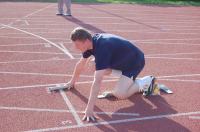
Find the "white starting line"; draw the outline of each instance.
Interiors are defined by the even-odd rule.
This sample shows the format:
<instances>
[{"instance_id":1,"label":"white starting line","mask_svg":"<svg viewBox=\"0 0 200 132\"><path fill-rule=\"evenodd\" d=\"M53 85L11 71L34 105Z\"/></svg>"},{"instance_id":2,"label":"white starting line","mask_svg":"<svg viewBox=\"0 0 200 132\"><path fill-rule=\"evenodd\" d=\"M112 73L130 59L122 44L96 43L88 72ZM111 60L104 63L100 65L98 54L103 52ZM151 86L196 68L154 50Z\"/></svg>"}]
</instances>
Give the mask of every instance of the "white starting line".
<instances>
[{"instance_id":1,"label":"white starting line","mask_svg":"<svg viewBox=\"0 0 200 132\"><path fill-rule=\"evenodd\" d=\"M141 117L137 118L125 119L119 120L109 121L105 121L94 123L90 123L82 125L84 126L76 125L61 127L56 127L41 129L32 130L24 131L25 132L41 132L52 131L63 130L73 128L91 127L93 126L106 125L117 124L130 122L141 121L151 120L155 119L170 118L184 116L188 116L193 115L200 114L200 111L196 111L196 112L178 113L172 114L167 114L151 116Z\"/></svg>"},{"instance_id":2,"label":"white starting line","mask_svg":"<svg viewBox=\"0 0 200 132\"><path fill-rule=\"evenodd\" d=\"M39 112L46 112L61 113L70 113L73 111L62 109L48 109L36 108L32 108L16 107L12 107L0 106L0 110L11 110L20 111L24 111ZM139 116L141 115L137 113L117 112L94 112L95 114L100 115L110 115L125 116ZM75 111L79 114L84 114L84 111Z\"/></svg>"}]
</instances>

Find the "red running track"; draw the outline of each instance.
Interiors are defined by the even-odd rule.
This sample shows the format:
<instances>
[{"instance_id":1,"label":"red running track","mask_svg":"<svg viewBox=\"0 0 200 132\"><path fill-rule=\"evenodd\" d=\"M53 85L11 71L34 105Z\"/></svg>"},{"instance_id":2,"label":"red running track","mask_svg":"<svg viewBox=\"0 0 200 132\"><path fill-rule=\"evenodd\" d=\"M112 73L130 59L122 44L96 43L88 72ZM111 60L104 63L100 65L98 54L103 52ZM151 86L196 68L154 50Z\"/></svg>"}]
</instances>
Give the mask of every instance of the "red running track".
<instances>
[{"instance_id":1,"label":"red running track","mask_svg":"<svg viewBox=\"0 0 200 132\"><path fill-rule=\"evenodd\" d=\"M1 131L7 132L26 131L100 131L119 131L170 132L175 132L180 131L187 132L191 131L196 132L200 131L200 105L199 101L200 85L200 7L195 7L145 6L139 5L117 4L72 4L73 17L60 17L55 15L57 7L55 3L25 3L21 2L15 3L5 2L1 2L0 7L0 76L0 125ZM89 123L81 121L88 98L93 75L91 72L85 71L76 86L76 89L66 92L60 92L52 94L47 93L46 88L55 84L67 82L70 78L72 74L74 66L80 57L80 52L76 51L69 39L69 35L72 29L78 26L82 26L94 32L106 32L120 35L132 41L145 52L146 62L146 66L140 76L152 74L158 77L158 81L168 86L173 90L174 94L165 94L163 93L159 96L153 96L149 98L145 98L140 94L136 94L126 100L98 100L95 109L95 113L99 118L97 122L93 123ZM117 78L106 77L102 86L101 92L113 88ZM64 47L67 48L68 52L63 52Z\"/></svg>"}]
</instances>

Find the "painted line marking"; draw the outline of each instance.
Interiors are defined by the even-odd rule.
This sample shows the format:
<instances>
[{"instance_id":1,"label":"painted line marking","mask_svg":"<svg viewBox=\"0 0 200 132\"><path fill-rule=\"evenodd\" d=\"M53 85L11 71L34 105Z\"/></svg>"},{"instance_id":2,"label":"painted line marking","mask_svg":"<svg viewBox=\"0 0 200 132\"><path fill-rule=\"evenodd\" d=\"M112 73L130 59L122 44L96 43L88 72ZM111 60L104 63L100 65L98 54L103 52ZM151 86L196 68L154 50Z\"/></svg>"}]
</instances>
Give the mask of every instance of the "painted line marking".
<instances>
[{"instance_id":1,"label":"painted line marking","mask_svg":"<svg viewBox=\"0 0 200 132\"><path fill-rule=\"evenodd\" d=\"M200 46L200 44L191 43L187 44L189 43L177 43L163 42L138 42L140 43L136 43L136 45L146 44L150 45L148 44L157 45L180 45L195 46ZM30 44L14 44L10 45L12 44L6 45L0 45L0 47L3 46L9 47L9 46L13 47L11 46L31 46L40 45L49 44L47 43L34 43ZM73 42L67 41L65 43L71 44ZM12 35L11 33L10 35Z\"/></svg>"},{"instance_id":2,"label":"painted line marking","mask_svg":"<svg viewBox=\"0 0 200 132\"><path fill-rule=\"evenodd\" d=\"M20 19L16 20L16 22L22 22L24 23L20 25L24 25L25 22L26 25L30 25L29 24L27 20L18 20Z\"/></svg>"},{"instance_id":3,"label":"painted line marking","mask_svg":"<svg viewBox=\"0 0 200 132\"><path fill-rule=\"evenodd\" d=\"M37 10L29 14L28 14L25 16L16 20L17 21L12 22L6 25L10 25L10 26L14 24L16 22L20 20L22 20L36 14L37 13L42 11L52 6L55 6L52 4L50 5L49 5L43 8ZM0 28L1 29L6 28L4 26Z\"/></svg>"},{"instance_id":4,"label":"painted line marking","mask_svg":"<svg viewBox=\"0 0 200 132\"><path fill-rule=\"evenodd\" d=\"M55 4L51 4L41 9L35 11L23 17L23 18L27 18L36 14L50 7L53 7L54 5Z\"/></svg>"},{"instance_id":5,"label":"painted line marking","mask_svg":"<svg viewBox=\"0 0 200 132\"><path fill-rule=\"evenodd\" d=\"M0 71L0 74L9 74L24 75L34 75L49 76L67 76L71 77L73 75L69 74L58 74L44 73L39 73L25 72L14 72ZM170 75L162 76L158 76L155 78L161 79L165 79L177 77L189 77L200 76L200 74L182 74L180 75ZM92 75L81 75L81 77L95 77ZM115 78L117 77L107 76L105 77L110 78Z\"/></svg>"},{"instance_id":6,"label":"painted line marking","mask_svg":"<svg viewBox=\"0 0 200 132\"><path fill-rule=\"evenodd\" d=\"M178 79L159 79L158 77L158 80L168 81L177 82L187 82L196 83L200 83L200 80L192 80Z\"/></svg>"},{"instance_id":7,"label":"painted line marking","mask_svg":"<svg viewBox=\"0 0 200 132\"><path fill-rule=\"evenodd\" d=\"M163 56L161 55L165 56L164 55L168 56L179 55L184 55L184 54L186 55L187 53L182 53L178 54L174 53L175 54L155 54L145 55L145 58L148 59L162 59L177 60L184 60L195 61L199 61L200 59L196 58L183 58L167 57L155 57L158 56ZM21 51L1 51L0 49L0 52L11 53L17 53L32 54L48 54L63 55L64 53L48 52L37 52ZM0 64L13 63L24 63L28 62L28 63L32 61L35 62L45 61L60 60L66 61L69 59L64 59L64 58L62 59L54 59L38 60L30 60L18 61L14 61L0 62ZM77 56L81 56L81 54L74 53L71 55ZM191 53L193 55L198 54L200 53ZM76 59L81 59L79 58L73 58Z\"/></svg>"},{"instance_id":8,"label":"painted line marking","mask_svg":"<svg viewBox=\"0 0 200 132\"><path fill-rule=\"evenodd\" d=\"M29 75L44 76L53 76L68 77L72 77L72 75L70 74L60 74L46 73L34 73L28 72L30 73L26 72L5 72L1 71L3 72L0 71L0 74L7 74L22 75ZM91 75L82 75L79 77L88 77L92 78L95 76Z\"/></svg>"},{"instance_id":9,"label":"painted line marking","mask_svg":"<svg viewBox=\"0 0 200 132\"><path fill-rule=\"evenodd\" d=\"M60 45L64 52L65 50L65 53L70 53L71 56L70 57L71 59L75 59L69 51L64 45L63 43L60 43Z\"/></svg>"},{"instance_id":10,"label":"painted line marking","mask_svg":"<svg viewBox=\"0 0 200 132\"><path fill-rule=\"evenodd\" d=\"M61 84L66 84L64 83L54 83L52 84L39 84L26 86L22 86L8 87L1 87L0 90L8 90L13 89L11 90L16 89L19 90L17 89L31 88L47 87L56 86L54 85ZM94 81L85 81L81 82L77 82L76 85L83 84L90 84ZM113 80L109 79L111 80L103 80L103 82L114 82L118 80L116 79L111 79Z\"/></svg>"},{"instance_id":11,"label":"painted line marking","mask_svg":"<svg viewBox=\"0 0 200 132\"><path fill-rule=\"evenodd\" d=\"M148 57L153 56L166 56L164 55L168 56L179 55L193 55L200 54L200 52L196 52L190 53L192 52L188 53L187 52L185 53L175 53L161 54L150 54L144 55Z\"/></svg>"},{"instance_id":12,"label":"painted line marking","mask_svg":"<svg viewBox=\"0 0 200 132\"><path fill-rule=\"evenodd\" d=\"M77 114L75 109L68 98L63 90L59 90L59 91L65 102L70 110L76 121L78 125L78 126L82 126L83 124L83 123L78 114ZM45 41L54 46L60 50L64 52L64 53L72 59L74 59L74 58L70 52L64 47L61 47L56 44L52 42L47 39L35 34L22 30L20 30L20 29L8 26L9 27L25 33L32 35L36 37Z\"/></svg>"},{"instance_id":13,"label":"painted line marking","mask_svg":"<svg viewBox=\"0 0 200 132\"><path fill-rule=\"evenodd\" d=\"M44 25L41 23L46 23L48 25L71 25L69 24L68 24L62 21L61 23L61 21L59 22L52 19L51 20L47 20L35 18L31 18L31 22L35 23L32 25ZM175 26L183 24L188 25L186 24L191 24L191 22L183 21L166 21L168 22L164 21L165 22L161 21L148 21L148 24L154 24L164 26L173 26L173 25ZM101 25L110 25L108 24L113 25L129 25L131 26L136 25L135 23L127 22L122 23L118 22L106 22L98 21L96 22L88 22L88 24L92 25L96 24ZM200 22L195 22L197 23L192 23L195 25L193 26L198 25L200 24ZM2 18L0 18L0 19L4 19ZM15 19L17 18L12 18ZM85 16L84 18L86 18Z\"/></svg>"},{"instance_id":14,"label":"painted line marking","mask_svg":"<svg viewBox=\"0 0 200 132\"><path fill-rule=\"evenodd\" d=\"M189 116L190 119L193 119L200 120L200 116Z\"/></svg>"},{"instance_id":15,"label":"painted line marking","mask_svg":"<svg viewBox=\"0 0 200 132\"><path fill-rule=\"evenodd\" d=\"M15 38L22 39L36 39L33 37L28 37L16 36L7 36L1 35L0 37L3 38L8 38L13 39L11 38L17 39Z\"/></svg>"},{"instance_id":16,"label":"painted line marking","mask_svg":"<svg viewBox=\"0 0 200 132\"><path fill-rule=\"evenodd\" d=\"M200 46L200 44L194 43L182 43L178 42L180 43L165 42L139 42L141 43L137 43L136 45L141 44L146 44L150 45L148 44L157 45L180 45L183 46L181 45L194 46Z\"/></svg>"},{"instance_id":17,"label":"painted line marking","mask_svg":"<svg viewBox=\"0 0 200 132\"><path fill-rule=\"evenodd\" d=\"M74 117L78 125L79 126L83 126L83 123L76 111L75 109L68 98L63 90L59 90L60 93L68 107L71 112L71 113Z\"/></svg>"},{"instance_id":18,"label":"painted line marking","mask_svg":"<svg viewBox=\"0 0 200 132\"><path fill-rule=\"evenodd\" d=\"M186 116L200 114L200 111L196 111L196 112L178 113L174 114L166 114L160 115L150 116L135 118L125 119L119 120L109 121L105 121L94 123L90 123L82 125L84 126L76 125L61 127L47 128L43 129L39 129L24 131L27 132L41 132L50 131L63 130L73 128L91 127L93 126L106 125L117 124L130 122L141 121L151 120L155 119L170 118L175 117Z\"/></svg>"},{"instance_id":19,"label":"painted line marking","mask_svg":"<svg viewBox=\"0 0 200 132\"><path fill-rule=\"evenodd\" d=\"M26 34L28 34L36 37L37 38L41 39L52 45L56 47L62 51L71 58L73 59L74 57L68 52L65 51L67 50L64 50L56 44L49 40L45 38L40 36L27 31L19 29L20 28L11 27L13 26L5 25L3 23L3 26L13 29L17 30Z\"/></svg>"},{"instance_id":20,"label":"painted line marking","mask_svg":"<svg viewBox=\"0 0 200 132\"><path fill-rule=\"evenodd\" d=\"M52 54L59 55L63 55L63 53L51 52L38 52L24 51L14 51L4 50L0 50L0 52L9 53L19 53L32 54Z\"/></svg>"},{"instance_id":21,"label":"painted line marking","mask_svg":"<svg viewBox=\"0 0 200 132\"><path fill-rule=\"evenodd\" d=\"M24 20L24 21L26 25L30 25L28 22L28 20Z\"/></svg>"},{"instance_id":22,"label":"painted line marking","mask_svg":"<svg viewBox=\"0 0 200 132\"><path fill-rule=\"evenodd\" d=\"M70 120L64 120L66 121L62 121L61 124L64 125L72 124L72 121Z\"/></svg>"},{"instance_id":23,"label":"painted line marking","mask_svg":"<svg viewBox=\"0 0 200 132\"><path fill-rule=\"evenodd\" d=\"M15 90L21 89L36 88L45 87L49 87L54 86L58 84L65 84L63 83L55 83L51 84L40 84L25 86L21 86L7 87L1 87L0 90L9 90L13 89L11 90L17 89ZM183 80L171 79L173 80L165 79L160 79L158 80L168 81L172 81L183 82L187 82L200 83L200 81L198 80ZM85 81L81 82L77 82L76 84L78 85L83 84L90 84L94 82L92 81ZM108 80L103 80L104 84L105 83L115 82L119 80L117 79L110 79Z\"/></svg>"},{"instance_id":24,"label":"painted line marking","mask_svg":"<svg viewBox=\"0 0 200 132\"><path fill-rule=\"evenodd\" d=\"M200 59L196 58L182 58L168 57L145 57L148 59L161 59L159 60L163 59L174 60L186 60L195 61L199 61Z\"/></svg>"},{"instance_id":25,"label":"painted line marking","mask_svg":"<svg viewBox=\"0 0 200 132\"><path fill-rule=\"evenodd\" d=\"M14 47L17 46L15 47L20 46L33 46L44 45L48 43L33 43L31 44L10 44L4 45L0 45L0 47Z\"/></svg>"},{"instance_id":26,"label":"painted line marking","mask_svg":"<svg viewBox=\"0 0 200 132\"><path fill-rule=\"evenodd\" d=\"M41 112L50 112L65 113L71 113L71 112L70 110L58 109L46 109L36 108L32 108L16 107L10 107L0 106L0 110L13 110L26 111ZM126 116L139 116L141 115L137 113L133 113L117 112L94 112L95 114L100 115L111 115ZM75 111L80 114L84 114L84 111Z\"/></svg>"},{"instance_id":27,"label":"painted line marking","mask_svg":"<svg viewBox=\"0 0 200 132\"><path fill-rule=\"evenodd\" d=\"M10 61L4 62L0 62L0 64L4 64L15 63L27 63L40 62L54 61L68 61L69 59L64 59L57 57L55 57L53 58L41 60L31 60L17 61ZM71 60L72 59L70 59L70 60Z\"/></svg>"},{"instance_id":28,"label":"painted line marking","mask_svg":"<svg viewBox=\"0 0 200 132\"><path fill-rule=\"evenodd\" d=\"M25 51L20 51L6 50L0 50L0 52L7 53L7 52L12 53L18 53L31 54L49 54L52 55L50 54L55 55L67 55L65 53L55 52L39 52ZM70 55L80 55L82 54L78 54L75 53L73 54ZM81 59L79 58L70 58L73 59Z\"/></svg>"},{"instance_id":29,"label":"painted line marking","mask_svg":"<svg viewBox=\"0 0 200 132\"><path fill-rule=\"evenodd\" d=\"M162 79L168 78L181 77L189 77L200 76L200 74L183 74L179 75L173 75L163 76L159 76L155 78Z\"/></svg>"},{"instance_id":30,"label":"painted line marking","mask_svg":"<svg viewBox=\"0 0 200 132\"><path fill-rule=\"evenodd\" d=\"M68 56L72 59L74 59L74 57L70 54L66 48L62 48L56 44L51 41L50 41L47 39L38 35L34 34L30 32L24 31L26 30L22 30L18 28L16 28L8 25L4 25L3 23L3 26L13 29L17 30L26 34L27 34L31 35L35 37L43 40L54 46L60 50L62 51ZM78 125L81 126L83 125L83 123L76 112L72 105L65 94L64 91L60 90L60 93L65 101L69 109L71 110L74 117ZM29 17L31 15L30 13ZM28 17L27 15L26 17Z\"/></svg>"}]
</instances>

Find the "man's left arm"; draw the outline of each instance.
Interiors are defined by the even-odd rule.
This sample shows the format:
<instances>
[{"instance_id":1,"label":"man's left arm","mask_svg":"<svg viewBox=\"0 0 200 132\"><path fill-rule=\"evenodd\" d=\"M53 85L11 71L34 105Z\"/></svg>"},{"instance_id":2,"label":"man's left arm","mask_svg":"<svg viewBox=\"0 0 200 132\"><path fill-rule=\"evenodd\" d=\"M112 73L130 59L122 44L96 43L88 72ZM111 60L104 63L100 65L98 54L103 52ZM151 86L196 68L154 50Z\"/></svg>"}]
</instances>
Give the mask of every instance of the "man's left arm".
<instances>
[{"instance_id":1,"label":"man's left arm","mask_svg":"<svg viewBox=\"0 0 200 132\"><path fill-rule=\"evenodd\" d=\"M90 94L87 106L85 112L85 116L84 114L83 120L91 121L90 120L90 119L94 121L95 121L95 117L93 112L95 103L96 102L100 87L101 83L102 83L103 77L105 74L106 70L97 70L99 71L95 71L95 74L93 83L91 87Z\"/></svg>"}]
</instances>

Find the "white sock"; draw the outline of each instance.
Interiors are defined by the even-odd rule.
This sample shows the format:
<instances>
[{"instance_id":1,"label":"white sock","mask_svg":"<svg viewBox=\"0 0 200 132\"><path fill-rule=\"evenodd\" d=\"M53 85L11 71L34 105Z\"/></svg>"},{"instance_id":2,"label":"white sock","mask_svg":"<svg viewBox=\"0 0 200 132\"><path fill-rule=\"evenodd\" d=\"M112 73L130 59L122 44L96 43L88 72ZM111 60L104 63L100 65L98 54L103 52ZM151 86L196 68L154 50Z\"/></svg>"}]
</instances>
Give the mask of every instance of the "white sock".
<instances>
[{"instance_id":1,"label":"white sock","mask_svg":"<svg viewBox=\"0 0 200 132\"><path fill-rule=\"evenodd\" d=\"M137 78L136 80L135 78L135 83L137 83L139 87L139 92L142 92L143 90L143 82L141 78Z\"/></svg>"},{"instance_id":2,"label":"white sock","mask_svg":"<svg viewBox=\"0 0 200 132\"><path fill-rule=\"evenodd\" d=\"M138 84L139 85L139 89L140 91L144 91L144 90L148 89L149 85L151 84L152 78L151 76L145 76L142 78L138 78L135 80Z\"/></svg>"}]
</instances>

